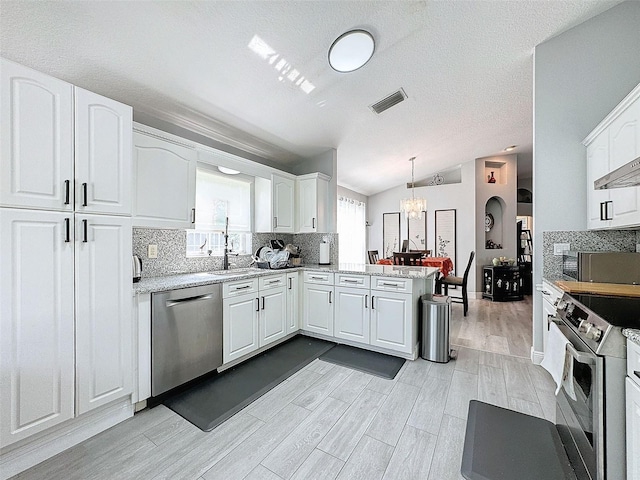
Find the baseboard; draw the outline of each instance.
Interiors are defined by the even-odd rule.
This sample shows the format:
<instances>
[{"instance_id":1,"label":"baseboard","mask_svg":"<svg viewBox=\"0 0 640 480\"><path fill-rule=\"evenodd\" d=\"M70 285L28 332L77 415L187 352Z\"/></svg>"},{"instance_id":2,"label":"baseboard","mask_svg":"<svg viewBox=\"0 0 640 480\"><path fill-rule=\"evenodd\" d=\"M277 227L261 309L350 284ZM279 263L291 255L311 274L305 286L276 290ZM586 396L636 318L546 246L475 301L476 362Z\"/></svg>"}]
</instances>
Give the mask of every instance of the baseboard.
<instances>
[{"instance_id":1,"label":"baseboard","mask_svg":"<svg viewBox=\"0 0 640 480\"><path fill-rule=\"evenodd\" d=\"M133 416L134 408L128 397L120 400L70 420L62 424L23 440L5 448L0 457L0 479L5 480L38 464Z\"/></svg>"},{"instance_id":2,"label":"baseboard","mask_svg":"<svg viewBox=\"0 0 640 480\"><path fill-rule=\"evenodd\" d=\"M535 351L532 346L531 351L531 360L533 364L539 365L542 361L544 357L544 352L536 351Z\"/></svg>"}]
</instances>

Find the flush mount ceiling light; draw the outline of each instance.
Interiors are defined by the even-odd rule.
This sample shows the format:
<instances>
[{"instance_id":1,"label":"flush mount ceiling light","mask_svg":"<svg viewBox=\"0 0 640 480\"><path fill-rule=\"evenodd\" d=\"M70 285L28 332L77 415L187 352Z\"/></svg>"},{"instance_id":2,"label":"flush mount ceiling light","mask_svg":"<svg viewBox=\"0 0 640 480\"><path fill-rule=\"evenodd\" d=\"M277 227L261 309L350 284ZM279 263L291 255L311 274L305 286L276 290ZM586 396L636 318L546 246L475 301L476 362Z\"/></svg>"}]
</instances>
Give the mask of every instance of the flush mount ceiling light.
<instances>
[{"instance_id":1,"label":"flush mount ceiling light","mask_svg":"<svg viewBox=\"0 0 640 480\"><path fill-rule=\"evenodd\" d=\"M241 173L238 171L227 167L219 166L217 167L220 172L229 175L235 175Z\"/></svg>"},{"instance_id":2,"label":"flush mount ceiling light","mask_svg":"<svg viewBox=\"0 0 640 480\"><path fill-rule=\"evenodd\" d=\"M503 150L508 152L514 150L517 146L518 145L512 145L507 147Z\"/></svg>"},{"instance_id":3,"label":"flush mount ceiling light","mask_svg":"<svg viewBox=\"0 0 640 480\"><path fill-rule=\"evenodd\" d=\"M340 36L334 41L329 50L328 60L331 67L335 70L342 73L346 73L354 71L365 65L373 55L375 47L374 37L368 32L363 30L353 30L345 33Z\"/></svg>"},{"instance_id":4,"label":"flush mount ceiling light","mask_svg":"<svg viewBox=\"0 0 640 480\"><path fill-rule=\"evenodd\" d=\"M405 217L409 219L421 219L423 211L426 211L426 199L422 198L416 198L415 195L414 168L414 164L415 156L409 159L412 165L412 175L411 184L412 194L411 198L401 200L400 209L405 213Z\"/></svg>"}]
</instances>

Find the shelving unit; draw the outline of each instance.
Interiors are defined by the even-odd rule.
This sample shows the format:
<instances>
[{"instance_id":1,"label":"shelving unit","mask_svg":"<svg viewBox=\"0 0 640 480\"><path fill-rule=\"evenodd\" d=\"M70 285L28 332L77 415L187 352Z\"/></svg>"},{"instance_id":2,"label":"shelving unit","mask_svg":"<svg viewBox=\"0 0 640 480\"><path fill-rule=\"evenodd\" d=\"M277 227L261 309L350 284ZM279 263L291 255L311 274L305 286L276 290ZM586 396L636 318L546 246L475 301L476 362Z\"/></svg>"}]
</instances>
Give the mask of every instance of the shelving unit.
<instances>
[{"instance_id":1,"label":"shelving unit","mask_svg":"<svg viewBox=\"0 0 640 480\"><path fill-rule=\"evenodd\" d=\"M522 300L522 279L520 275L520 267L516 265L512 266L483 266L483 288L482 297L496 301L505 301Z\"/></svg>"},{"instance_id":2,"label":"shelving unit","mask_svg":"<svg viewBox=\"0 0 640 480\"><path fill-rule=\"evenodd\" d=\"M522 281L522 285L521 294L532 294L532 262L533 250L531 230L522 228L522 223L520 220L517 225L518 264L520 268L520 272Z\"/></svg>"}]
</instances>

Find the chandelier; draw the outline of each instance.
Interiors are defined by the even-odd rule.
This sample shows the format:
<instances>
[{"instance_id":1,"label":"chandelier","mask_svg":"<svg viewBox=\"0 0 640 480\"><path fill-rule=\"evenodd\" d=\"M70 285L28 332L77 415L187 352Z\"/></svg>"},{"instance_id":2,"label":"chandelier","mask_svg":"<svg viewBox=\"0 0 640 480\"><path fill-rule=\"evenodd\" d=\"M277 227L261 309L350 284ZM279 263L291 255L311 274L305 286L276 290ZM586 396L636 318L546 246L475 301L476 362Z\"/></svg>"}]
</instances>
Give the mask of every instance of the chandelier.
<instances>
[{"instance_id":1,"label":"chandelier","mask_svg":"<svg viewBox=\"0 0 640 480\"><path fill-rule=\"evenodd\" d=\"M415 197L414 174L414 164L415 156L409 159L412 165L412 170L411 185L412 193L411 198L408 198L401 200L400 209L404 212L407 219L421 219L423 211L426 211L426 199L418 197L418 198Z\"/></svg>"}]
</instances>

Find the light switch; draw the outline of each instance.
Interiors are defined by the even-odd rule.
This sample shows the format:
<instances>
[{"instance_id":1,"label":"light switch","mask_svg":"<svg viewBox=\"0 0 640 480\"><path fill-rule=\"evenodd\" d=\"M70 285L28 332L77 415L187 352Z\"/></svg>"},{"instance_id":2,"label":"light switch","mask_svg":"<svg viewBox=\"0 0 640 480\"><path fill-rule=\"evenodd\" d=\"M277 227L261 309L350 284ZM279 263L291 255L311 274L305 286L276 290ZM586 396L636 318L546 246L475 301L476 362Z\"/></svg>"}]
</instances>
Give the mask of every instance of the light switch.
<instances>
[{"instance_id":1,"label":"light switch","mask_svg":"<svg viewBox=\"0 0 640 480\"><path fill-rule=\"evenodd\" d=\"M554 256L562 256L564 251L568 251L570 248L570 244L568 243L555 243L553 244L554 250Z\"/></svg>"},{"instance_id":2,"label":"light switch","mask_svg":"<svg viewBox=\"0 0 640 480\"><path fill-rule=\"evenodd\" d=\"M148 245L148 258L157 258L158 254L158 250L157 245Z\"/></svg>"}]
</instances>

